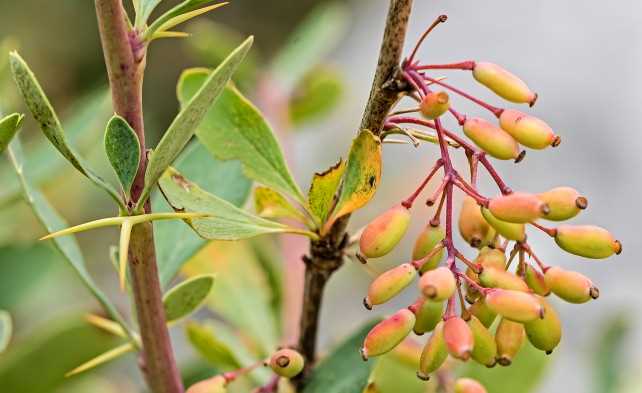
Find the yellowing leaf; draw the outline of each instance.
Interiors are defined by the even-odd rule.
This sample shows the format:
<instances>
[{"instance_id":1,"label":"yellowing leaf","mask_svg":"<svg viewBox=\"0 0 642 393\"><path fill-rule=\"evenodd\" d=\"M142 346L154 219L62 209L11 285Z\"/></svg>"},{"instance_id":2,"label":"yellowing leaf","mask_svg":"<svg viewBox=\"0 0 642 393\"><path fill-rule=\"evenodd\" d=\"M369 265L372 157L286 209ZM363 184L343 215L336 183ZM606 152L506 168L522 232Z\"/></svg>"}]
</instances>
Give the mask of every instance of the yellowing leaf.
<instances>
[{"instance_id":1,"label":"yellowing leaf","mask_svg":"<svg viewBox=\"0 0 642 393\"><path fill-rule=\"evenodd\" d=\"M353 143L350 152L345 173L342 181L340 195L334 210L323 229L328 231L337 219L358 209L366 205L375 194L381 175L382 162L381 157L381 140L369 130L363 129Z\"/></svg>"},{"instance_id":2,"label":"yellowing leaf","mask_svg":"<svg viewBox=\"0 0 642 393\"><path fill-rule=\"evenodd\" d=\"M230 370L239 368L242 366L232 350L225 343L218 339L214 332L210 327L195 321L189 321L185 327L187 338L194 348L208 361L215 366L225 370Z\"/></svg>"},{"instance_id":3,"label":"yellowing leaf","mask_svg":"<svg viewBox=\"0 0 642 393\"><path fill-rule=\"evenodd\" d=\"M312 213L322 222L324 222L333 206L335 196L346 167L345 161L341 160L333 166L321 173L314 174L308 195L308 205Z\"/></svg>"},{"instance_id":4,"label":"yellowing leaf","mask_svg":"<svg viewBox=\"0 0 642 393\"><path fill-rule=\"evenodd\" d=\"M126 343L110 350L88 361L77 367L65 374L66 378L76 374L89 370L121 356L133 350L135 346L131 343Z\"/></svg>"},{"instance_id":5,"label":"yellowing leaf","mask_svg":"<svg viewBox=\"0 0 642 393\"><path fill-rule=\"evenodd\" d=\"M306 216L293 206L283 195L268 187L256 187L254 194L255 208L259 216L267 218L291 218L300 222L304 223L308 222Z\"/></svg>"}]
</instances>

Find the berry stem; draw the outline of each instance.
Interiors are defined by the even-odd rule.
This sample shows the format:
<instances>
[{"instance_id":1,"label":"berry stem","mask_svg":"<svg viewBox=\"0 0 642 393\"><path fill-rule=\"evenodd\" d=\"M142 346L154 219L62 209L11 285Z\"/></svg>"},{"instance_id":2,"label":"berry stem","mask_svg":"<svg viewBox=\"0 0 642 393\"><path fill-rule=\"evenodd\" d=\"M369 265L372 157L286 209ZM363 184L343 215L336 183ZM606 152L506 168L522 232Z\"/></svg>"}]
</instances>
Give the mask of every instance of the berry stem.
<instances>
[{"instance_id":1,"label":"berry stem","mask_svg":"<svg viewBox=\"0 0 642 393\"><path fill-rule=\"evenodd\" d=\"M414 192L405 200L401 204L409 210L418 196L424 189L428 183L432 178L441 166L443 166L443 160L438 159L432 168L427 176L424 180Z\"/></svg>"},{"instance_id":2,"label":"berry stem","mask_svg":"<svg viewBox=\"0 0 642 393\"><path fill-rule=\"evenodd\" d=\"M435 19L432 23L424 32L417 42L411 54L404 62L406 64L410 64L412 63L417 52L420 47L426 38L434 28L438 26L438 25L447 21L447 15L441 15Z\"/></svg>"},{"instance_id":3,"label":"berry stem","mask_svg":"<svg viewBox=\"0 0 642 393\"><path fill-rule=\"evenodd\" d=\"M552 237L555 237L557 233L557 230L554 228L546 227L534 221L530 223L531 225L540 230L548 235Z\"/></svg>"},{"instance_id":4,"label":"berry stem","mask_svg":"<svg viewBox=\"0 0 642 393\"><path fill-rule=\"evenodd\" d=\"M462 62L442 64L418 65L414 67L417 70L446 70L450 69L455 70L465 70L472 71L475 66L475 61L464 61Z\"/></svg>"}]
</instances>

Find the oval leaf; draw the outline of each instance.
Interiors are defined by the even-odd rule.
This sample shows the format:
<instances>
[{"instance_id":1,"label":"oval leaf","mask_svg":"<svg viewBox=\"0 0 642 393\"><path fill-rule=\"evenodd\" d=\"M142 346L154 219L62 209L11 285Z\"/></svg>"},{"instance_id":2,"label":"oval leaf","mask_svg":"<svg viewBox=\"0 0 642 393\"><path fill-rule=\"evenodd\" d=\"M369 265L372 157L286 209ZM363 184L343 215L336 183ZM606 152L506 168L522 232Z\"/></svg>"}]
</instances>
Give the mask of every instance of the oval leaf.
<instances>
[{"instance_id":1,"label":"oval leaf","mask_svg":"<svg viewBox=\"0 0 642 393\"><path fill-rule=\"evenodd\" d=\"M138 138L135 132L129 125L126 120L115 114L107 124L104 143L107 156L122 185L124 191L128 195L137 172L140 158L140 146Z\"/></svg>"},{"instance_id":2,"label":"oval leaf","mask_svg":"<svg viewBox=\"0 0 642 393\"><path fill-rule=\"evenodd\" d=\"M289 110L290 118L295 126L322 118L332 111L339 103L343 94L344 88L344 84L342 76L335 70L327 66L320 66L309 71L299 83L295 89L290 101Z\"/></svg>"},{"instance_id":3,"label":"oval leaf","mask_svg":"<svg viewBox=\"0 0 642 393\"><path fill-rule=\"evenodd\" d=\"M166 317L168 323L174 322L183 318L197 310L200 307L210 294L214 283L214 276L210 275L202 275L188 279L170 290L165 295L163 301Z\"/></svg>"},{"instance_id":4,"label":"oval leaf","mask_svg":"<svg viewBox=\"0 0 642 393\"><path fill-rule=\"evenodd\" d=\"M298 186L294 180L287 166L280 146L274 135L272 130L258 109L235 88L228 85L199 127L196 134L200 140L216 158L223 160L241 160L246 176L262 184L291 197L303 204L304 198ZM193 69L185 72L181 75L177 89L179 100L184 103L191 97L207 77L208 71L201 69Z\"/></svg>"},{"instance_id":5,"label":"oval leaf","mask_svg":"<svg viewBox=\"0 0 642 393\"><path fill-rule=\"evenodd\" d=\"M189 321L186 325L186 334L189 341L196 350L209 362L216 367L226 370L238 369L242 366L230 347L222 341L218 339L211 328L195 321Z\"/></svg>"},{"instance_id":6,"label":"oval leaf","mask_svg":"<svg viewBox=\"0 0 642 393\"><path fill-rule=\"evenodd\" d=\"M13 138L21 126L24 117L25 116L17 113L14 113L1 119L0 120L0 154L6 149Z\"/></svg>"},{"instance_id":7,"label":"oval leaf","mask_svg":"<svg viewBox=\"0 0 642 393\"><path fill-rule=\"evenodd\" d=\"M252 45L254 38L250 37L236 49L208 76L199 89L174 119L151 155L145 174L145 186L137 207L142 207L153 187L166 169L175 159L192 137L197 127L205 117L212 105L219 96L234 72Z\"/></svg>"},{"instance_id":8,"label":"oval leaf","mask_svg":"<svg viewBox=\"0 0 642 393\"><path fill-rule=\"evenodd\" d=\"M346 168L345 161L341 160L338 163L322 173L315 173L308 194L308 205L310 210L321 222L325 222L328 214L332 208L339 185Z\"/></svg>"},{"instance_id":9,"label":"oval leaf","mask_svg":"<svg viewBox=\"0 0 642 393\"><path fill-rule=\"evenodd\" d=\"M325 226L325 231L329 230L333 223L340 217L353 212L367 204L374 195L380 180L382 164L381 155L381 142L378 136L375 135L370 131L364 128L353 142L350 152L345 173L342 182L338 201L333 212Z\"/></svg>"}]
</instances>

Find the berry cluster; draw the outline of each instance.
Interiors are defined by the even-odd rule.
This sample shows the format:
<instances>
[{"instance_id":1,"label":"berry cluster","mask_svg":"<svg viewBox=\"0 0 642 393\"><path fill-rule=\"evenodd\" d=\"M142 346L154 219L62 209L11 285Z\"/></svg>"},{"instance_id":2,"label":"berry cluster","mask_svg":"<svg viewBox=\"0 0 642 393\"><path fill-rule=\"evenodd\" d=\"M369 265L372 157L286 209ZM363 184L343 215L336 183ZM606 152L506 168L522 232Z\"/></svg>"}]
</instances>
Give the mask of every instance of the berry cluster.
<instances>
[{"instance_id":1,"label":"berry cluster","mask_svg":"<svg viewBox=\"0 0 642 393\"><path fill-rule=\"evenodd\" d=\"M497 365L508 366L526 338L538 349L550 354L562 338L559 316L545 298L551 293L570 303L583 303L598 297L599 291L590 279L579 273L544 264L536 255L527 241L526 228L531 226L551 236L560 248L570 253L587 258L605 258L621 252L621 244L606 230L596 226L561 225L550 229L536 220L564 221L572 218L587 207L587 199L571 187L560 187L538 194L512 192L487 158L521 161L525 153L521 146L537 150L559 145L561 140L545 122L520 111L493 106L427 74L429 70L466 70L472 72L474 79L507 101L534 105L538 97L523 81L499 66L488 62L467 61L453 64L425 65L415 60L417 49L431 30L447 18L441 15L420 39L411 55L403 61L401 73L410 88L407 96L417 102L417 108L389 113L382 138L390 134L404 134L411 138L435 139L442 153L416 191L406 199L370 222L360 236L360 259L377 258L388 254L406 233L411 217L410 211L415 201L429 182L440 170L443 174L435 193L427 198L427 206L437 206L426 227L417 237L410 262L402 264L378 276L370 286L363 304L368 308L385 303L411 284L418 272L420 293L416 302L400 310L374 327L366 337L361 351L364 360L391 351L412 331L419 335L432 331L421 355L418 376L425 380L442 365L448 356L464 361L472 359L489 367ZM498 119L498 126L482 118L468 117L454 109L447 91L432 91L434 87L444 88L485 108ZM468 258L453 243L453 193L456 188L465 194L458 224L460 235L476 252L475 258ZM477 189L477 172L481 164L499 188L499 196L485 197ZM453 166L449 152L457 147L465 152L470 168L470 180L465 179ZM467 138L445 128L441 122L444 115L452 116ZM461 381L461 392L482 392L473 380ZM404 123L424 127L430 132L403 128ZM489 329L498 315L500 319L494 333ZM467 268L460 271L459 261ZM446 225L441 225L443 212Z\"/></svg>"}]
</instances>

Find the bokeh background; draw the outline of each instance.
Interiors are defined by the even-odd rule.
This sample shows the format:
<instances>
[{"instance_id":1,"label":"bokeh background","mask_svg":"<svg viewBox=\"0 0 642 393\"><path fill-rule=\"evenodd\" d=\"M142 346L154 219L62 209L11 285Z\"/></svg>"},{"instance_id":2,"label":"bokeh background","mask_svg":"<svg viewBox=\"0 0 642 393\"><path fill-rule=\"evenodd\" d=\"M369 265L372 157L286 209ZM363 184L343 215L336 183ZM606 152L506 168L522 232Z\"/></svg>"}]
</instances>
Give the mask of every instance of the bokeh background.
<instances>
[{"instance_id":1,"label":"bokeh background","mask_svg":"<svg viewBox=\"0 0 642 393\"><path fill-rule=\"evenodd\" d=\"M433 33L420 52L425 62L439 63L472 59L497 62L524 78L541 96L532 113L546 120L563 138L560 148L530 153L521 164L503 163L496 164L514 189L536 192L560 185L572 185L589 197L590 208L574 222L593 223L611 229L624 244L623 254L605 261L583 260L563 253L548 239L535 232L530 240L543 260L588 274L602 291L599 300L578 306L556 302L564 323L564 338L558 350L550 357L534 392L641 392L642 307L637 299L642 269L637 260L642 251L639 235L642 151L640 122L642 51L642 3L636 0L598 1L488 1L416 0L407 47L439 13L447 13L450 19ZM0 40L17 49L29 61L60 113L71 113L74 101L107 83L92 2L75 0L0 0ZM0 309L7 309L14 315L16 332L10 350L41 345L36 337L62 323L98 306L49 245L33 242L43 232L22 201L4 201L0 214ZM342 79L340 105L322 118L299 127L279 127L278 118L273 121L298 181L305 190L313 172L327 168L346 152L360 119L372 81L388 1L382 0L352 0L339 3L345 16L338 26L339 39L322 57ZM255 34L254 66L243 79L250 96L274 57L296 27L323 0L273 1L234 0L231 4L204 18L226 32L220 40ZM154 44L149 53L144 101L150 144L154 144L176 113L175 83L182 69L189 66L213 66L219 49L191 38L184 41L167 40ZM435 146L386 145L382 183L373 202L355 215L350 228L358 228L375 214L400 200L414 189L437 155ZM371 316L360 303L372 273L348 262L329 284L322 316L322 347L332 344ZM71 223L111 214L110 201L69 170L51 175L44 184L48 196ZM116 374L120 390L135 391L139 383L132 357L61 385L54 392L113 392ZM115 231L78 235L94 276L123 305L127 304L118 292L106 250L117 241ZM448 72L449 81L493 102L500 102L472 80L467 72ZM407 236L397 251L373 269L379 271L408 257L414 236ZM94 163L104 163L101 137L82 143ZM52 367L49 361L33 358L33 369L23 375L34 377ZM181 358L194 357L179 331L174 337ZM416 211L412 232L419 232L429 214L429 209ZM413 300L411 291L391 305L377 310L381 315ZM285 238L290 260L301 255L301 244ZM15 102L15 89L4 83L0 102ZM472 114L484 114L461 99L454 99L458 108ZM29 119L24 132L26 140L41 137ZM0 166L0 180L13 175L4 159ZM210 26L202 20L187 27L195 33ZM290 264L291 274L295 279L301 270ZM166 9L177 1L166 0L159 9ZM496 192L488 181L483 191ZM96 127L88 118L87 127ZM50 351L66 351L63 346Z\"/></svg>"}]
</instances>

